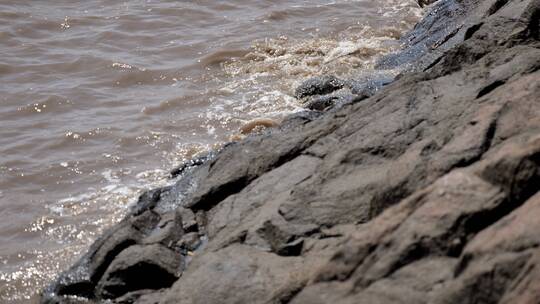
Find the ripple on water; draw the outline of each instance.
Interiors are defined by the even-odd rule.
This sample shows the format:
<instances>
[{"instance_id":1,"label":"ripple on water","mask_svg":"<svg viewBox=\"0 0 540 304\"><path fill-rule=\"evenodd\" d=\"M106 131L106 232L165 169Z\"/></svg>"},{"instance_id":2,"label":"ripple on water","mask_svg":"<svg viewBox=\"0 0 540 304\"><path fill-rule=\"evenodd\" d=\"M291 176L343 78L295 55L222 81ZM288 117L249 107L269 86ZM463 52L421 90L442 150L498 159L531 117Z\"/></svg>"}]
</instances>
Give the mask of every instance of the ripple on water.
<instances>
[{"instance_id":1,"label":"ripple on water","mask_svg":"<svg viewBox=\"0 0 540 304\"><path fill-rule=\"evenodd\" d=\"M46 204L48 214L39 217L24 229L27 234L40 234L48 239L41 245L46 248L30 249L23 252L0 256L0 264L4 265L5 271L0 272L0 287L0 299L7 299L21 301L32 299L36 296L34 292L28 292L28 288L41 288L49 282L68 264L72 263L95 238L106 228L119 221L143 190L166 185L171 182L168 178L168 171L157 169L140 172L135 175L135 180L125 180L133 173L129 170L106 169L101 174L106 184L98 189L94 189L50 203ZM63 162L59 165L65 168L72 167L71 163Z\"/></svg>"}]
</instances>

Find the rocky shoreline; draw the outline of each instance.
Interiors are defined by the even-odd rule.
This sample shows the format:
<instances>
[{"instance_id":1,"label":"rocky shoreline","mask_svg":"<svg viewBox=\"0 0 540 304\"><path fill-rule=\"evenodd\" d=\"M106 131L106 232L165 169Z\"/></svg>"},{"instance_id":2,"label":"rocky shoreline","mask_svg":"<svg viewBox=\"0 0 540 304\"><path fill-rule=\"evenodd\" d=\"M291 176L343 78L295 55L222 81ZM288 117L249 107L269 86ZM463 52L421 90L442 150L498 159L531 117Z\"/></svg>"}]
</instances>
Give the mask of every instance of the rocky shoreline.
<instances>
[{"instance_id":1,"label":"rocky shoreline","mask_svg":"<svg viewBox=\"0 0 540 304\"><path fill-rule=\"evenodd\" d=\"M402 37L405 47L401 52L384 57L377 66L382 73L362 79L342 80L329 76L311 80L298 88L296 96L304 99L309 110L287 118L279 128L249 137L174 170L177 181L174 185L145 192L127 217L100 237L83 257L43 292L42 303L280 303L539 303L540 296L540 193L540 47L539 36L540 0L439 0L426 9L430 10L414 30ZM404 70L394 81L383 71L403 66Z\"/></svg>"}]
</instances>

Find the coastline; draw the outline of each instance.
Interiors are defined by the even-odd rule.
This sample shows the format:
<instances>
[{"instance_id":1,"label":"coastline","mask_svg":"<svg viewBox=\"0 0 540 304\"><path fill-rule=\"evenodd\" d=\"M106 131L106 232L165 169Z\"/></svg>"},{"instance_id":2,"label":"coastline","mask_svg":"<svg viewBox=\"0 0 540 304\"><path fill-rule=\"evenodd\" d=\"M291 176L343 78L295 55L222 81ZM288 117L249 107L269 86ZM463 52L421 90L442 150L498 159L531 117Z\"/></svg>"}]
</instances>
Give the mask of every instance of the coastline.
<instances>
[{"instance_id":1,"label":"coastline","mask_svg":"<svg viewBox=\"0 0 540 304\"><path fill-rule=\"evenodd\" d=\"M538 1L437 1L415 29L403 37L404 49L379 61L380 70L406 67L393 83L380 76L329 86L336 80L307 82L308 93L296 94L318 111L304 112L288 117L279 128L235 142L176 171L178 180L174 185L145 192L130 214L93 244L87 253L44 292L43 303L82 303L112 299L118 303L234 303L245 302L280 303L348 303L360 298L367 303L473 302L483 296L490 303L534 299L533 285L540 274L534 215L540 214L538 191L540 175L540 124L537 120L539 88ZM490 294L476 293L475 289L487 284ZM522 229L512 228L523 220L530 225Z\"/></svg>"}]
</instances>

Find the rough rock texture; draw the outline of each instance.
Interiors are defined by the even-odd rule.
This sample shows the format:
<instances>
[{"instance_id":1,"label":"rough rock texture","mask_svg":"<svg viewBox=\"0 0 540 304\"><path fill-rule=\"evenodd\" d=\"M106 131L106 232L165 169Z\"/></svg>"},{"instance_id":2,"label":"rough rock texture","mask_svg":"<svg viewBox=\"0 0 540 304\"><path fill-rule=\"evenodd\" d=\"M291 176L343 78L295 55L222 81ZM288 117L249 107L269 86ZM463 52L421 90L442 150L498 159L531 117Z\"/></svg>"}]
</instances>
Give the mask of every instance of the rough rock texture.
<instances>
[{"instance_id":1,"label":"rough rock texture","mask_svg":"<svg viewBox=\"0 0 540 304\"><path fill-rule=\"evenodd\" d=\"M102 298L117 298L131 291L150 289L158 289L170 286L178 279L178 275L182 259L181 255L159 244L154 244L145 246L135 245L129 247L118 254L109 266L99 282L96 289L98 296Z\"/></svg>"},{"instance_id":2,"label":"rough rock texture","mask_svg":"<svg viewBox=\"0 0 540 304\"><path fill-rule=\"evenodd\" d=\"M87 254L44 292L43 303L82 303L109 299L117 303L532 303L540 303L540 99L540 0L440 0L431 6L423 21L404 38L405 50L381 59L380 69L402 65L405 70L391 85L383 82L371 97L354 94L339 107L323 103L324 115L315 111L298 114L287 119L281 128L234 143L176 170L177 180L173 186L146 192L129 216L94 243ZM348 83L331 80L339 85L328 85L328 81L309 82L297 96L333 94Z\"/></svg>"},{"instance_id":3,"label":"rough rock texture","mask_svg":"<svg viewBox=\"0 0 540 304\"><path fill-rule=\"evenodd\" d=\"M307 80L298 87L295 91L295 96L298 98L303 98L307 96L320 95L327 94L340 89L344 86L344 82L334 76L329 76L325 76L315 77Z\"/></svg>"}]
</instances>

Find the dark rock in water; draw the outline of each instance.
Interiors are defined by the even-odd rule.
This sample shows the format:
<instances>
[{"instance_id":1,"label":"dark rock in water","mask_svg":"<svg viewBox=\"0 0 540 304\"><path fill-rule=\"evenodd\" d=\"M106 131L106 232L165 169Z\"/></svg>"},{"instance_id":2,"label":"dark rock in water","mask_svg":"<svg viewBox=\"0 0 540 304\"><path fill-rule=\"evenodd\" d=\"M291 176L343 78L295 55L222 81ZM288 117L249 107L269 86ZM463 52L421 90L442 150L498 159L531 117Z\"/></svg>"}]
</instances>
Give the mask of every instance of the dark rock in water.
<instances>
[{"instance_id":1,"label":"dark rock in water","mask_svg":"<svg viewBox=\"0 0 540 304\"><path fill-rule=\"evenodd\" d=\"M132 291L148 289L160 289L169 287L175 282L178 277L181 263L181 255L161 245L156 244L152 245L134 245L122 251L115 259L108 268L97 285L97 295L105 299L116 298Z\"/></svg>"},{"instance_id":2,"label":"dark rock in water","mask_svg":"<svg viewBox=\"0 0 540 304\"><path fill-rule=\"evenodd\" d=\"M300 99L309 96L318 95L322 95L331 93L342 88L344 84L342 80L339 79L334 76L317 76L319 77L314 77L307 80L297 87L295 92L295 96Z\"/></svg>"},{"instance_id":3,"label":"dark rock in water","mask_svg":"<svg viewBox=\"0 0 540 304\"><path fill-rule=\"evenodd\" d=\"M180 212L172 212L164 214L160 217L160 221L155 225L154 225L152 230L147 232L147 236L143 239L143 243L148 244L160 243L168 247L172 247L184 234L182 217L181 218Z\"/></svg>"},{"instance_id":4,"label":"dark rock in water","mask_svg":"<svg viewBox=\"0 0 540 304\"><path fill-rule=\"evenodd\" d=\"M45 290L44 301L51 300L53 304L58 296L70 295L90 298L94 298L94 289L97 282L101 277L116 255L123 250L141 241L143 234L133 227L129 221L125 220L110 230L93 244L85 255L70 269L66 272L60 275L56 283Z\"/></svg>"},{"instance_id":5,"label":"dark rock in water","mask_svg":"<svg viewBox=\"0 0 540 304\"><path fill-rule=\"evenodd\" d=\"M139 215L143 213L145 211L153 209L156 205L159 200L160 200L160 196L162 192L162 189L154 189L143 193L139 198L137 202L133 208L131 212L135 215Z\"/></svg>"},{"instance_id":6,"label":"dark rock in water","mask_svg":"<svg viewBox=\"0 0 540 304\"><path fill-rule=\"evenodd\" d=\"M305 103L304 107L311 110L318 111L324 111L333 108L339 108L347 104L349 104L363 100L372 96L384 86L392 82L395 79L390 75L382 73L384 74L373 74L357 79L351 79L343 82L344 87L346 87L351 93L341 92L335 92L324 95L315 95Z\"/></svg>"},{"instance_id":7,"label":"dark rock in water","mask_svg":"<svg viewBox=\"0 0 540 304\"><path fill-rule=\"evenodd\" d=\"M195 214L192 210L185 208L180 207L179 209L178 207L178 212L180 215L182 219L182 229L187 233L198 231L198 224L196 220L196 216Z\"/></svg>"},{"instance_id":8,"label":"dark rock in water","mask_svg":"<svg viewBox=\"0 0 540 304\"><path fill-rule=\"evenodd\" d=\"M405 50L384 56L376 63L376 69L387 70L393 69L399 67L404 67L406 71L422 71L435 62L448 50L463 40L465 19L475 19L474 15L467 15L467 8L471 6L470 1L446 0L441 0L435 2L429 9L423 19L415 26L414 30L405 35L401 38L401 42L405 44Z\"/></svg>"},{"instance_id":9,"label":"dark rock in water","mask_svg":"<svg viewBox=\"0 0 540 304\"><path fill-rule=\"evenodd\" d=\"M192 187L191 183L196 176L190 175L182 178L173 186L151 190L142 194L138 202L127 217L114 227L106 232L91 246L89 250L73 267L61 274L56 283L50 286L44 291L43 302L48 303L69 303L69 297L63 297L72 295L91 299L100 298L102 294L96 290L98 282L102 280L106 271L112 264L117 262L120 253L131 247L140 245L159 246L173 252L177 251L176 244L183 236L185 227L192 230L197 230L193 212L183 208L178 208L177 200L184 195ZM160 264L161 254L155 254L155 263ZM148 264L152 258L148 257Z\"/></svg>"},{"instance_id":10,"label":"dark rock in water","mask_svg":"<svg viewBox=\"0 0 540 304\"><path fill-rule=\"evenodd\" d=\"M305 104L305 108L312 110L319 111L323 111L331 107L332 107L342 99L340 96L334 95L324 95L326 96L321 96L313 98L309 102Z\"/></svg>"},{"instance_id":11,"label":"dark rock in water","mask_svg":"<svg viewBox=\"0 0 540 304\"><path fill-rule=\"evenodd\" d=\"M103 302L105 298L118 303L285 303L297 304L349 303L538 303L540 275L540 119L540 59L539 24L540 8L538 0L440 0L432 5L428 14L406 38L405 50L380 62L386 67L409 63L410 67L388 86L385 80L370 84L364 79L330 86L306 85L298 96L321 98L321 110L334 103L331 111L304 111L288 117L278 129L227 145L208 159L182 173L174 185L147 192L124 220L101 236L72 268L61 275L43 294L43 303ZM339 96L354 96L352 100L339 105Z\"/></svg>"},{"instance_id":12,"label":"dark rock in water","mask_svg":"<svg viewBox=\"0 0 540 304\"><path fill-rule=\"evenodd\" d=\"M170 174L171 178L175 178L182 174L183 173L189 168L199 166L203 164L211 158L213 154L210 152L211 153L206 153L184 162L179 166L171 171Z\"/></svg>"}]
</instances>

